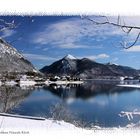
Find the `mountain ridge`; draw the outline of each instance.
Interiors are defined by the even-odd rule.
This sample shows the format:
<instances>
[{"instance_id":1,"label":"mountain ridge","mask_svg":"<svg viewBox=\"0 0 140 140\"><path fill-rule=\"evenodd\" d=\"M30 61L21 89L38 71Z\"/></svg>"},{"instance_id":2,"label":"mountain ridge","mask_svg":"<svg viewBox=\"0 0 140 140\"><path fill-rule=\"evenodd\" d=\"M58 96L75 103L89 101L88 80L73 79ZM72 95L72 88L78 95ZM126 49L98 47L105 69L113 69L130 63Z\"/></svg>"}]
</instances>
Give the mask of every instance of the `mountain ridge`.
<instances>
[{"instance_id":1,"label":"mountain ridge","mask_svg":"<svg viewBox=\"0 0 140 140\"><path fill-rule=\"evenodd\" d=\"M68 56L72 56L69 58L67 57L66 56L59 60L55 62L48 66L45 66L39 70L47 76L59 75L60 76L64 75L68 75L82 78L87 79L101 78L106 77L112 77L129 76L139 76L140 72L140 71L130 67L126 66L117 65L108 63L106 64L99 63L91 60L91 59L86 58L78 59L75 57L71 55L66 55ZM73 59L69 59L71 58L75 58Z\"/></svg>"}]
</instances>

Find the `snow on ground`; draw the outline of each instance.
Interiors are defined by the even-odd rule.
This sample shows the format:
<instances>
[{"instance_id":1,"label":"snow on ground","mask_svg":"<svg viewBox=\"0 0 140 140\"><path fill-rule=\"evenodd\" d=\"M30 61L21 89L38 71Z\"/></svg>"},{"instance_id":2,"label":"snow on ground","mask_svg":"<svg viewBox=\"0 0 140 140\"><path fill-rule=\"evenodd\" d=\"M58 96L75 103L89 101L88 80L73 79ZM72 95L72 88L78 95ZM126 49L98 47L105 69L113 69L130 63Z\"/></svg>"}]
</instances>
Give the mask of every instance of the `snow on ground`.
<instances>
[{"instance_id":1,"label":"snow on ground","mask_svg":"<svg viewBox=\"0 0 140 140\"><path fill-rule=\"evenodd\" d=\"M14 81L7 81L6 80L5 85L12 86L16 85L17 83Z\"/></svg>"},{"instance_id":2,"label":"snow on ground","mask_svg":"<svg viewBox=\"0 0 140 140\"><path fill-rule=\"evenodd\" d=\"M52 129L52 130L56 129L54 130L60 129L58 130L63 129L61 130L65 129L72 130L79 129L74 126L74 125L67 123L63 121L59 122L61 121L57 121L41 118L39 118L27 116L14 115L6 114L1 114L0 117L0 128L1 130L12 129L12 130L17 129L22 129L26 130L31 129L36 129L47 130Z\"/></svg>"},{"instance_id":3,"label":"snow on ground","mask_svg":"<svg viewBox=\"0 0 140 140\"><path fill-rule=\"evenodd\" d=\"M64 57L67 59L69 59L73 60L77 59L77 58L69 54L68 55Z\"/></svg>"},{"instance_id":4,"label":"snow on ground","mask_svg":"<svg viewBox=\"0 0 140 140\"><path fill-rule=\"evenodd\" d=\"M98 126L96 126L91 129L85 129L78 127L74 126L73 124L62 121L58 121L50 119L47 119L39 117L25 116L19 115L15 115L3 113L0 113L0 130L5 130L10 129L14 130L15 129L22 129L26 130L33 129L50 130L68 130L81 131L86 130L90 131L97 130L118 130L116 129L125 130L127 128L133 128L134 125L130 126L130 125L123 128L124 127L116 128L102 128ZM125 112L120 112L123 113ZM136 113L135 111L134 113Z\"/></svg>"},{"instance_id":5,"label":"snow on ground","mask_svg":"<svg viewBox=\"0 0 140 140\"><path fill-rule=\"evenodd\" d=\"M46 81L45 84L55 84L60 85L73 84L81 84L85 82L81 81Z\"/></svg>"},{"instance_id":6,"label":"snow on ground","mask_svg":"<svg viewBox=\"0 0 140 140\"><path fill-rule=\"evenodd\" d=\"M133 139L137 138L138 134L140 133L140 129L134 129L130 127L126 128L108 128L106 129L95 126L95 128L90 130L76 127L73 124L67 123L63 121L57 121L46 119L39 120L23 118L19 116L20 117L15 117L1 116L0 114L0 138L2 134L5 136L7 134L11 137L13 134L19 136L28 136L28 134L33 137L41 139L42 138L59 139L63 140L64 139L81 139L79 140L86 139L90 139L102 137L104 139L107 135L108 140L111 139L111 140L119 136L120 137L129 136L129 138L132 137Z\"/></svg>"},{"instance_id":7,"label":"snow on ground","mask_svg":"<svg viewBox=\"0 0 140 140\"><path fill-rule=\"evenodd\" d=\"M140 88L140 84L120 84L122 85L118 85L116 86L125 87L129 87L136 88Z\"/></svg>"},{"instance_id":8,"label":"snow on ground","mask_svg":"<svg viewBox=\"0 0 140 140\"><path fill-rule=\"evenodd\" d=\"M52 84L62 85L73 84L81 84L85 82L83 81L53 81L55 82L51 81L46 81L43 83L47 85ZM19 83L20 87L27 86L33 86L37 84L38 83L32 80L20 80ZM7 81L4 83L3 84L0 80L0 87L2 84L12 86L19 84L17 82L13 81Z\"/></svg>"},{"instance_id":9,"label":"snow on ground","mask_svg":"<svg viewBox=\"0 0 140 140\"><path fill-rule=\"evenodd\" d=\"M32 86L36 84L36 82L34 81L30 81L28 80L24 81L22 80L18 83L20 83L20 86Z\"/></svg>"},{"instance_id":10,"label":"snow on ground","mask_svg":"<svg viewBox=\"0 0 140 140\"><path fill-rule=\"evenodd\" d=\"M39 131L41 131L41 133L44 133L49 131L64 130L72 131L73 129L73 131L78 130L76 131L81 130L83 129L79 128L78 128L73 125L74 124L67 123L63 121L57 121L46 119L39 119L27 117L28 118L24 117L23 118L19 116L15 117L17 116L9 116L5 115L7 116L0 115L0 131L4 130L7 131L29 131L33 133L35 133Z\"/></svg>"}]
</instances>

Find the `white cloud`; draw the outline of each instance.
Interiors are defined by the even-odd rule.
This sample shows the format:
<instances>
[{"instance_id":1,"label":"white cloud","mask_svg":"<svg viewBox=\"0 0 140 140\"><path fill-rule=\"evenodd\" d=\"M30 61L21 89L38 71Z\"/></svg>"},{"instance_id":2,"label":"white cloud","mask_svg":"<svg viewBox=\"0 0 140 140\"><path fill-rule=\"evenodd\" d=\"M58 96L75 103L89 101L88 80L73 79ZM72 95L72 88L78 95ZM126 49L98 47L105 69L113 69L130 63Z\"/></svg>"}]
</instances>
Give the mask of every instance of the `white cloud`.
<instances>
[{"instance_id":1,"label":"white cloud","mask_svg":"<svg viewBox=\"0 0 140 140\"><path fill-rule=\"evenodd\" d=\"M88 58L92 60L102 59L106 59L110 57L108 54L100 54L96 55L90 55L88 56L76 57L80 59L83 58Z\"/></svg>"},{"instance_id":2,"label":"white cloud","mask_svg":"<svg viewBox=\"0 0 140 140\"><path fill-rule=\"evenodd\" d=\"M52 61L57 60L57 58L49 57L48 57L44 55L33 54L27 53L22 54L29 59L33 60L37 60L50 61L51 60Z\"/></svg>"},{"instance_id":3,"label":"white cloud","mask_svg":"<svg viewBox=\"0 0 140 140\"><path fill-rule=\"evenodd\" d=\"M3 38L11 36L16 33L16 31L7 29L2 32L2 36L1 37Z\"/></svg>"},{"instance_id":4,"label":"white cloud","mask_svg":"<svg viewBox=\"0 0 140 140\"><path fill-rule=\"evenodd\" d=\"M103 40L110 36L116 35L120 35L124 34L121 30L115 27L107 25L97 26L86 20L83 20L79 18L73 18L66 20L62 20L56 23L48 25L45 25L41 30L36 33L34 33L31 40L35 43L42 45L50 45L54 47L63 48L83 48L87 48L91 47L90 45L84 45L81 43L85 37L88 38L90 38L90 40L94 39L95 41L96 39L98 40L102 38ZM88 44L88 42L84 42L86 43ZM92 47L94 48L94 46L92 46ZM98 37L97 39L97 35Z\"/></svg>"},{"instance_id":5,"label":"white cloud","mask_svg":"<svg viewBox=\"0 0 140 140\"><path fill-rule=\"evenodd\" d=\"M132 46L131 48L123 50L126 52L140 52L140 45L136 45L138 46Z\"/></svg>"},{"instance_id":6,"label":"white cloud","mask_svg":"<svg viewBox=\"0 0 140 140\"><path fill-rule=\"evenodd\" d=\"M71 43L66 43L68 44L63 44L60 46L59 47L63 49L71 49L84 48L89 48L89 46L85 45L78 45Z\"/></svg>"},{"instance_id":7,"label":"white cloud","mask_svg":"<svg viewBox=\"0 0 140 140\"><path fill-rule=\"evenodd\" d=\"M109 58L109 55L105 54L98 54L100 55L96 55L88 56L87 58L95 60L98 59L104 59Z\"/></svg>"}]
</instances>

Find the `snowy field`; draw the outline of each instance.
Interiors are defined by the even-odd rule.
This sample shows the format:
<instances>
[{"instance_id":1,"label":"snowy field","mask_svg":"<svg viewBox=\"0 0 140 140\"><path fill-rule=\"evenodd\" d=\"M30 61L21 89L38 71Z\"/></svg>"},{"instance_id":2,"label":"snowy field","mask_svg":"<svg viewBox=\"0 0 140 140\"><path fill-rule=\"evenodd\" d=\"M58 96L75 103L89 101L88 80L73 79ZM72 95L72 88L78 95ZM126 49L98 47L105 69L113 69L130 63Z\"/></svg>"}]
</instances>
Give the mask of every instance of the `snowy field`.
<instances>
[{"instance_id":1,"label":"snowy field","mask_svg":"<svg viewBox=\"0 0 140 140\"><path fill-rule=\"evenodd\" d=\"M27 131L32 130L38 130L36 129L43 131L47 131L51 129L51 130L55 130L59 129L59 130L63 129L74 130L79 129L74 126L74 125L61 121L63 122L59 122L51 120L40 118L31 117L27 116L28 117L24 116L26 117L18 116L16 116L0 115L0 129L3 130L29 130Z\"/></svg>"},{"instance_id":2,"label":"snowy field","mask_svg":"<svg viewBox=\"0 0 140 140\"><path fill-rule=\"evenodd\" d=\"M140 131L139 127L134 129L133 127L123 128L106 128L108 129L97 127L97 126L93 129L91 130L79 128L74 126L74 125L61 121L56 121L45 119L45 121L42 117L42 120L36 120L31 118L29 119L20 117L20 116L15 117L1 116L0 114L0 138L5 138L5 137L9 139L14 138L23 139L27 138L34 139L42 139L46 138L53 139L62 139L60 140L66 139L70 140L71 139L81 139L79 140L91 139L95 138L102 139L106 138L109 140L121 138L126 138L133 139L131 138L135 139L139 138L139 135Z\"/></svg>"}]
</instances>

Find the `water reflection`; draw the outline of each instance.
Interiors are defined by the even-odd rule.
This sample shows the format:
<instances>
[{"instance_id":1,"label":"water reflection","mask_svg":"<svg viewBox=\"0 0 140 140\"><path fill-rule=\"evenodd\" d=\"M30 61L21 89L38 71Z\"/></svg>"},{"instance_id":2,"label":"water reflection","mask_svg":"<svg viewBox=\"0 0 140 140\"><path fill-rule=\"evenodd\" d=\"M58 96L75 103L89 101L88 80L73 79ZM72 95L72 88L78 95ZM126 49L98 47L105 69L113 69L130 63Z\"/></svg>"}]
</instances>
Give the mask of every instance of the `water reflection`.
<instances>
[{"instance_id":1,"label":"water reflection","mask_svg":"<svg viewBox=\"0 0 140 140\"><path fill-rule=\"evenodd\" d=\"M24 89L20 88L21 87L14 86L10 87L12 86L1 86L0 89L0 111L1 113L6 112L7 112L13 108L14 108L20 104L24 99L28 97L31 92L31 89L26 89L28 88Z\"/></svg>"},{"instance_id":2,"label":"water reflection","mask_svg":"<svg viewBox=\"0 0 140 140\"><path fill-rule=\"evenodd\" d=\"M131 92L136 89L127 87L120 87L115 85L119 84L115 82L113 83L107 82L91 81L90 82L88 81L81 85L75 85L69 84L64 86L64 85L59 86L55 85L46 86L45 85L44 90L48 90L52 92L54 95L58 96L63 99L72 98L80 98L85 100L98 95L102 95L105 94L103 95L120 94L125 92L129 93L127 92Z\"/></svg>"}]
</instances>

